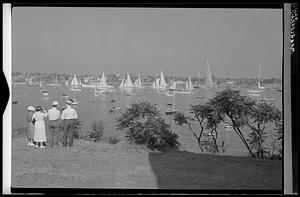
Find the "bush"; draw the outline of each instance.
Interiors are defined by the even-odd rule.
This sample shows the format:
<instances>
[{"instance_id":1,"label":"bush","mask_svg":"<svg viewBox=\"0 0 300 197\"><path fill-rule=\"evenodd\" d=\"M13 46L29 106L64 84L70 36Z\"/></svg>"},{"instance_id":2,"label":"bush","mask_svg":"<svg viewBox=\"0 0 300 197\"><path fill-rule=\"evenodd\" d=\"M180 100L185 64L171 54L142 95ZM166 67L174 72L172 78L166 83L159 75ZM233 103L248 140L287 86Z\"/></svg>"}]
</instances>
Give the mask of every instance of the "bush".
<instances>
[{"instance_id":1,"label":"bush","mask_svg":"<svg viewBox=\"0 0 300 197\"><path fill-rule=\"evenodd\" d=\"M12 133L12 137L21 136L28 134L27 133L27 128L19 127L21 128L14 128Z\"/></svg>"},{"instance_id":2,"label":"bush","mask_svg":"<svg viewBox=\"0 0 300 197\"><path fill-rule=\"evenodd\" d=\"M110 136L106 138L105 141L110 144L114 144L112 145L116 144L121 141L118 137L114 136Z\"/></svg>"},{"instance_id":3,"label":"bush","mask_svg":"<svg viewBox=\"0 0 300 197\"><path fill-rule=\"evenodd\" d=\"M180 145L178 141L178 136L171 131L170 126L166 124L160 115L155 105L152 105L148 102L138 102L140 103L135 103L130 106L117 120L118 126L117 124L119 130L126 130L126 138L132 143L141 144L145 144L148 148L153 149L164 151L171 149L177 149Z\"/></svg>"},{"instance_id":4,"label":"bush","mask_svg":"<svg viewBox=\"0 0 300 197\"><path fill-rule=\"evenodd\" d=\"M94 142L98 142L102 140L104 131L104 121L100 120L98 121L94 121L91 125L91 129L87 132L89 132L88 137Z\"/></svg>"}]
</instances>

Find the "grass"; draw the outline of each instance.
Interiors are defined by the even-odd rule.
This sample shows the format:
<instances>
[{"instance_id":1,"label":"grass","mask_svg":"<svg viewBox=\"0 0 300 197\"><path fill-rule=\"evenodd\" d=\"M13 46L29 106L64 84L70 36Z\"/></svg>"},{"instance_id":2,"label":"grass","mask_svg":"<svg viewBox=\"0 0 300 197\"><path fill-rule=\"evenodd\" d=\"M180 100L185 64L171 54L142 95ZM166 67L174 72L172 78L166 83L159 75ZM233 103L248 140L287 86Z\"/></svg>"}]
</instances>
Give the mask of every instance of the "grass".
<instances>
[{"instance_id":1,"label":"grass","mask_svg":"<svg viewBox=\"0 0 300 197\"><path fill-rule=\"evenodd\" d=\"M72 148L59 146L54 148L39 149L27 146L27 142L25 137L20 136L12 138L12 186L17 187L52 187L59 188L63 187L120 188L129 188L133 189L140 188L201 189L254 189L280 190L282 186L282 161L276 160L260 160L244 157L222 156L184 152L174 152L162 153L147 150L144 146L139 146L127 143L123 141L113 145L104 142L96 143L80 140L75 140Z\"/></svg>"}]
</instances>

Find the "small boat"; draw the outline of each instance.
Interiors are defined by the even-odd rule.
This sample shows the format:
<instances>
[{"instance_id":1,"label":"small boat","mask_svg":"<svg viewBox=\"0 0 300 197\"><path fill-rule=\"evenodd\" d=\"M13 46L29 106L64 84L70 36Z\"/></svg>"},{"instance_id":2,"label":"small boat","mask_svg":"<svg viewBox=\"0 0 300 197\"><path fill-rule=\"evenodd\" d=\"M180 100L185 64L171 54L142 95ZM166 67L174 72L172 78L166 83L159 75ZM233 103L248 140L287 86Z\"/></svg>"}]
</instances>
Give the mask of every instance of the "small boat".
<instances>
[{"instance_id":1,"label":"small boat","mask_svg":"<svg viewBox=\"0 0 300 197\"><path fill-rule=\"evenodd\" d=\"M229 123L230 121L230 119L227 115L225 126L224 126L226 130L232 130L233 128L231 124Z\"/></svg>"},{"instance_id":2,"label":"small boat","mask_svg":"<svg viewBox=\"0 0 300 197\"><path fill-rule=\"evenodd\" d=\"M113 98L111 101L111 103L116 102L116 98Z\"/></svg>"},{"instance_id":3,"label":"small boat","mask_svg":"<svg viewBox=\"0 0 300 197\"><path fill-rule=\"evenodd\" d=\"M70 97L66 94L62 94L62 98L68 98Z\"/></svg>"},{"instance_id":4,"label":"small boat","mask_svg":"<svg viewBox=\"0 0 300 197\"><path fill-rule=\"evenodd\" d=\"M48 92L46 90L42 90L41 94L44 96L48 96Z\"/></svg>"},{"instance_id":5,"label":"small boat","mask_svg":"<svg viewBox=\"0 0 300 197\"><path fill-rule=\"evenodd\" d=\"M18 101L12 101L12 104L18 104Z\"/></svg>"},{"instance_id":6,"label":"small boat","mask_svg":"<svg viewBox=\"0 0 300 197\"><path fill-rule=\"evenodd\" d=\"M169 103L166 105L172 106L173 104L174 103Z\"/></svg>"},{"instance_id":7,"label":"small boat","mask_svg":"<svg viewBox=\"0 0 300 197\"><path fill-rule=\"evenodd\" d=\"M77 79L76 75L75 73L71 82L71 86L70 90L73 91L82 91L82 88L80 84Z\"/></svg>"},{"instance_id":8,"label":"small boat","mask_svg":"<svg viewBox=\"0 0 300 197\"><path fill-rule=\"evenodd\" d=\"M203 132L203 136L206 136L211 137L216 135L216 134L209 132L211 131L204 130Z\"/></svg>"},{"instance_id":9,"label":"small boat","mask_svg":"<svg viewBox=\"0 0 300 197\"><path fill-rule=\"evenodd\" d=\"M109 111L109 112L113 112L116 111L121 110L121 107L117 107L113 106Z\"/></svg>"},{"instance_id":10,"label":"small boat","mask_svg":"<svg viewBox=\"0 0 300 197\"><path fill-rule=\"evenodd\" d=\"M256 93L252 93L250 94L249 95L249 96L258 97L261 95Z\"/></svg>"},{"instance_id":11,"label":"small boat","mask_svg":"<svg viewBox=\"0 0 300 197\"><path fill-rule=\"evenodd\" d=\"M174 114L178 112L178 109L175 109L175 95L173 95L172 109L171 107L171 109L167 109L165 112L167 116L168 115Z\"/></svg>"}]
</instances>

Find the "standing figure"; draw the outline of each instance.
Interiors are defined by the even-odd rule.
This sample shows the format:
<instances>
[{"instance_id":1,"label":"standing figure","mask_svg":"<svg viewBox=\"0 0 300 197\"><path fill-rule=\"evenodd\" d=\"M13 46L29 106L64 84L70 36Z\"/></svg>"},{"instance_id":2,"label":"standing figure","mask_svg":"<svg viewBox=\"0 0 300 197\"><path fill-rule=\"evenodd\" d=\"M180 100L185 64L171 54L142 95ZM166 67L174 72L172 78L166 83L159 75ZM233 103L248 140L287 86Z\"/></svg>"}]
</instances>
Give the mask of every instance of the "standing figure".
<instances>
[{"instance_id":1,"label":"standing figure","mask_svg":"<svg viewBox=\"0 0 300 197\"><path fill-rule=\"evenodd\" d=\"M50 145L52 149L54 145L54 143L57 147L59 144L59 134L60 112L57 108L59 103L56 101L53 102L53 106L49 111L48 109L49 125L49 129L51 138L50 139Z\"/></svg>"},{"instance_id":2,"label":"standing figure","mask_svg":"<svg viewBox=\"0 0 300 197\"><path fill-rule=\"evenodd\" d=\"M43 107L39 106L36 107L36 112L33 114L32 119L33 120L35 121L34 134L34 140L36 143L36 147L45 148L46 142L46 134L44 118L48 116L47 112L46 111Z\"/></svg>"},{"instance_id":3,"label":"standing figure","mask_svg":"<svg viewBox=\"0 0 300 197\"><path fill-rule=\"evenodd\" d=\"M35 111L35 108L33 106L29 106L27 109L28 112L26 116L27 122L27 132L28 142L28 146L34 146L34 120L33 122L32 117Z\"/></svg>"},{"instance_id":4,"label":"standing figure","mask_svg":"<svg viewBox=\"0 0 300 197\"><path fill-rule=\"evenodd\" d=\"M72 103L72 101L68 100L66 104L66 109L64 109L62 113L61 118L63 121L64 126L63 137L63 146L67 146L67 138L69 138L69 140L68 144L70 147L73 146L73 143L74 129L76 121L78 118L78 117L77 113L75 109L71 107Z\"/></svg>"}]
</instances>

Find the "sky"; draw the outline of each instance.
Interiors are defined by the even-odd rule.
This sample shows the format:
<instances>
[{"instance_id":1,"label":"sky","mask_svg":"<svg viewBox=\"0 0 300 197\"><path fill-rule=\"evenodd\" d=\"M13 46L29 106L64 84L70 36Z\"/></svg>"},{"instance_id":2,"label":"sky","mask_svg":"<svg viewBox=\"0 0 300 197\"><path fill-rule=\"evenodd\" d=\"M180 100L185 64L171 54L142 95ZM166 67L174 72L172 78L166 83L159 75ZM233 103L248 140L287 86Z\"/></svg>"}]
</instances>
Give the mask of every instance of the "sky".
<instances>
[{"instance_id":1,"label":"sky","mask_svg":"<svg viewBox=\"0 0 300 197\"><path fill-rule=\"evenodd\" d=\"M222 78L258 78L259 63L261 65L261 78L270 78L274 77L281 78L283 41L282 16L282 9L251 9L165 8L82 8L36 7L32 8L26 7L17 7L12 10L12 71L28 72L73 73L97 74L102 72L116 74L123 74L127 73L158 76L162 68L165 76L174 76L193 77L204 76L206 72L206 62L208 61L212 75Z\"/></svg>"}]
</instances>

